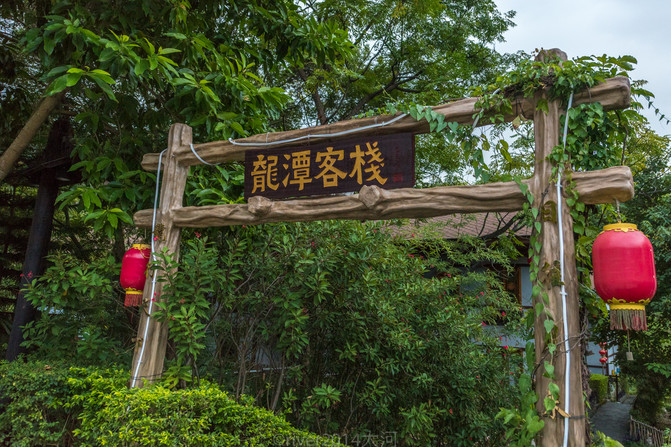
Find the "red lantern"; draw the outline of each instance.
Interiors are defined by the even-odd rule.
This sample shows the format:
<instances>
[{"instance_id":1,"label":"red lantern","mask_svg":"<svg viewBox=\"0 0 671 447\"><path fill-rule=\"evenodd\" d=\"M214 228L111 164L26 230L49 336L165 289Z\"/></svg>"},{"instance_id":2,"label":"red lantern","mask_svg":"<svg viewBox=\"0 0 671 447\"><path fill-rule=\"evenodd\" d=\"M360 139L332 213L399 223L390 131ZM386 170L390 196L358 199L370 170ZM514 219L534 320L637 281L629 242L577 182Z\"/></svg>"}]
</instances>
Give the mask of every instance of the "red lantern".
<instances>
[{"instance_id":1,"label":"red lantern","mask_svg":"<svg viewBox=\"0 0 671 447\"><path fill-rule=\"evenodd\" d=\"M606 356L607 352L607 351L603 349L599 351L599 353L602 357L605 356Z\"/></svg>"},{"instance_id":2,"label":"red lantern","mask_svg":"<svg viewBox=\"0 0 671 447\"><path fill-rule=\"evenodd\" d=\"M606 357L602 357L601 359L600 357L600 361L603 365L604 364L608 362L608 358Z\"/></svg>"},{"instance_id":3,"label":"red lantern","mask_svg":"<svg viewBox=\"0 0 671 447\"><path fill-rule=\"evenodd\" d=\"M654 295L656 290L656 278L653 249L649 239L633 224L619 223L605 226L603 232L598 235L594 243L592 256L594 273L594 282L597 294L610 305L611 329L647 330L647 325L645 307Z\"/></svg>"},{"instance_id":4,"label":"red lantern","mask_svg":"<svg viewBox=\"0 0 671 447\"><path fill-rule=\"evenodd\" d=\"M133 306L137 306L141 304L144 286L145 285L147 268L151 252L150 246L143 244L134 244L123 256L120 279L121 285L126 292L124 305L128 307Z\"/></svg>"}]
</instances>

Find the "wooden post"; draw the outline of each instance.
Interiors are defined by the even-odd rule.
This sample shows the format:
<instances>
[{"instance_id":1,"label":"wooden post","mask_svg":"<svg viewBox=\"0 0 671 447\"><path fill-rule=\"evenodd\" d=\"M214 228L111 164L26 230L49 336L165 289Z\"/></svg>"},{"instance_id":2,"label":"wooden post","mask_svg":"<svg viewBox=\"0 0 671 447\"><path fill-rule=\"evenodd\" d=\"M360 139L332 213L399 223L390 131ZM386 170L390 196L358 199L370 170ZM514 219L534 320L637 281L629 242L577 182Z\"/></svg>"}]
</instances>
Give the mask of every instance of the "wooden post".
<instances>
[{"instance_id":1,"label":"wooden post","mask_svg":"<svg viewBox=\"0 0 671 447\"><path fill-rule=\"evenodd\" d=\"M170 130L168 141L168 148L162 159L163 168L160 201L157 211L156 225L158 230L155 234L154 247L155 252L161 252L165 250L176 259L178 258L181 238L181 229L173 224L172 211L181 208L186 181L189 170L188 166L180 166L175 157L176 150L183 146L189 146L192 142L192 130L189 126L182 124L174 124ZM162 292L164 284L157 280L154 287L152 296L152 275L149 275L144 289L141 320L139 326L131 372L130 387L141 387L144 381L151 383L159 378L162 373L168 335L167 325L151 317L150 310L156 309L155 305L163 300Z\"/></svg>"},{"instance_id":2,"label":"wooden post","mask_svg":"<svg viewBox=\"0 0 671 447\"><path fill-rule=\"evenodd\" d=\"M543 304L553 317L558 332L552 336L557 348L554 355L550 355L546 341L545 319L542 315L535 320L535 349L537 361L540 365L536 372L536 391L539 396L537 407L540 415L546 414L543 401L547 395L550 379L543 377L545 360L555 366L555 382L560 389L558 406L563 409L565 402L565 376L570 373L569 395L570 399L568 447L585 447L585 416L582 386L578 289L574 247L573 222L566 201L566 195L562 187L561 210L557 210L557 198L556 185L552 177L552 162L548 160L548 156L556 145L560 144L560 101L548 101L548 113L537 108L534 112L535 154L535 171L529 187L534 196L534 206L540 210L554 208L557 212L544 213L548 216L557 216L558 212L562 213L563 228L559 228L557 219L551 218L541 221L541 232L537 235L541 242L539 281L541 286L541 293L546 293L550 301ZM540 446L549 447L561 446L564 438L565 418L557 414L557 418L544 417L545 425L540 436ZM564 320L560 282L557 278L560 264L560 230L563 234L564 281L566 296L566 312L568 324L568 335L564 331ZM567 371L564 341L568 336L570 349L570 367ZM536 102L548 100L543 91L536 95ZM537 302L543 302L539 295L534 302L534 309ZM566 60L566 54L559 52L560 57Z\"/></svg>"}]
</instances>

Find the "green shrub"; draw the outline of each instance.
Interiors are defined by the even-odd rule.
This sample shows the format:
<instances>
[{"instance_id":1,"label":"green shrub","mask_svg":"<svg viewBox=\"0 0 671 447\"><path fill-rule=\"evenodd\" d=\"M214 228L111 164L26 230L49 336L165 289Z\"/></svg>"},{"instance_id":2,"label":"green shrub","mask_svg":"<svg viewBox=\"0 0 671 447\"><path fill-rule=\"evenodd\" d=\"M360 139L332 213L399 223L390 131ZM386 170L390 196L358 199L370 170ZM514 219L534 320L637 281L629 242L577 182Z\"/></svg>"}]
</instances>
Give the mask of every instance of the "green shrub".
<instances>
[{"instance_id":1,"label":"green shrub","mask_svg":"<svg viewBox=\"0 0 671 447\"><path fill-rule=\"evenodd\" d=\"M49 366L43 363L1 362L0 367L0 429L2 444L14 447L41 445L123 446L127 445L150 446L168 445L209 446L243 446L292 445L337 446L337 442L294 428L284 419L266 410L252 405L252 399L244 397L238 403L216 386L203 381L200 387L187 390L170 390L160 385L137 389L127 389L128 373L117 370L103 370Z\"/></svg>"},{"instance_id":2,"label":"green shrub","mask_svg":"<svg viewBox=\"0 0 671 447\"><path fill-rule=\"evenodd\" d=\"M598 403L602 403L607 399L608 395L608 377L604 375L598 374L591 374L589 381L590 388L596 393L597 397Z\"/></svg>"},{"instance_id":3,"label":"green shrub","mask_svg":"<svg viewBox=\"0 0 671 447\"><path fill-rule=\"evenodd\" d=\"M490 245L481 240L446 241L428 236L393 239L385 228L373 224L328 221L305 224L283 224L247 227L238 226L184 238L178 271L166 256L160 266L170 272L163 292L162 318L168 323L176 354L166 377L178 384L185 368L194 369L193 377L208 377L235 393L256 396L256 402L273 411L286 411L287 419L297 427L321 434L368 440L372 436L395 436L399 445L422 446L431 444L456 446L499 445L505 432L502 421L493 419L500 408L519 405L510 379L519 376L522 358L503 346L499 336L510 333L493 327L501 323L519 321L519 306L502 287L501 277L511 273L509 259L516 246L503 238ZM496 266L496 270L482 268L483 263Z\"/></svg>"},{"instance_id":4,"label":"green shrub","mask_svg":"<svg viewBox=\"0 0 671 447\"><path fill-rule=\"evenodd\" d=\"M20 361L9 363L0 361L0 444L16 447L39 445L71 445L73 441L72 433L78 426L78 418L79 408L71 404L73 393L72 384L85 379L105 381L119 388L123 387L127 379L127 375L115 370L99 370L79 368L68 368L58 365L35 362L24 363Z\"/></svg>"}]
</instances>

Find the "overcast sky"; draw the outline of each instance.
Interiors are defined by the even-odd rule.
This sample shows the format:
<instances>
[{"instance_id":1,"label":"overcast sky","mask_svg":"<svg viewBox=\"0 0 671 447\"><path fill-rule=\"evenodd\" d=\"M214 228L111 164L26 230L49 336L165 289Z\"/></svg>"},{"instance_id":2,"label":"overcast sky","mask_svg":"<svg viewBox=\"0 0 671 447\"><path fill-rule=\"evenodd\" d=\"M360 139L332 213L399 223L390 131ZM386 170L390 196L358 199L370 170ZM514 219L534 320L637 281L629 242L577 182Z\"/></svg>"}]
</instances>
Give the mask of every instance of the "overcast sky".
<instances>
[{"instance_id":1,"label":"overcast sky","mask_svg":"<svg viewBox=\"0 0 671 447\"><path fill-rule=\"evenodd\" d=\"M607 54L611 56L632 55L639 61L631 75L633 79L644 79L650 82L645 88L655 94L655 103L662 113L671 118L671 15L671 3L666 0L640 0L636 2L629 0L568 0L554 1L522 0L494 0L501 11L515 10L517 14L514 20L516 26L504 34L506 42L497 44L496 49L502 52L514 52L521 50L531 53L535 48L559 48L567 53L569 58L582 56ZM662 134L671 134L671 125L662 124L650 113L646 113L653 129Z\"/></svg>"}]
</instances>

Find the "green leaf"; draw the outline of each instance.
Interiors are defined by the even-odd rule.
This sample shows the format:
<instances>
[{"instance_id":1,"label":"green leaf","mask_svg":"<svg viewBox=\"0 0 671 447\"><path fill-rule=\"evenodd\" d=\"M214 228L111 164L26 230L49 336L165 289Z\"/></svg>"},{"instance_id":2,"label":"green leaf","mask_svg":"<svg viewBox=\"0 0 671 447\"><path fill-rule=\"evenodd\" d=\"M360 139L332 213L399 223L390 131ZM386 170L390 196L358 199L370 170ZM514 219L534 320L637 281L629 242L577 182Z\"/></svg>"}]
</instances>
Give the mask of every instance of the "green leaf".
<instances>
[{"instance_id":1,"label":"green leaf","mask_svg":"<svg viewBox=\"0 0 671 447\"><path fill-rule=\"evenodd\" d=\"M554 379L554 375L555 367L547 361L545 361L544 364L545 373L544 375L550 379Z\"/></svg>"},{"instance_id":2,"label":"green leaf","mask_svg":"<svg viewBox=\"0 0 671 447\"><path fill-rule=\"evenodd\" d=\"M118 102L113 92L108 83L97 77L91 77L94 81L103 91L109 98L116 102Z\"/></svg>"},{"instance_id":3,"label":"green leaf","mask_svg":"<svg viewBox=\"0 0 671 447\"><path fill-rule=\"evenodd\" d=\"M109 73L103 70L99 69L94 69L94 70L89 71L88 76L94 78L92 77L98 78L102 80L108 84L115 84L116 82L111 76Z\"/></svg>"},{"instance_id":4,"label":"green leaf","mask_svg":"<svg viewBox=\"0 0 671 447\"><path fill-rule=\"evenodd\" d=\"M108 221L112 227L112 228L116 229L118 225L118 216L112 213L106 213Z\"/></svg>"},{"instance_id":5,"label":"green leaf","mask_svg":"<svg viewBox=\"0 0 671 447\"><path fill-rule=\"evenodd\" d=\"M46 76L46 78L50 78L57 75L67 71L70 69L70 65L63 65L65 66L61 66L53 68Z\"/></svg>"},{"instance_id":6,"label":"green leaf","mask_svg":"<svg viewBox=\"0 0 671 447\"><path fill-rule=\"evenodd\" d=\"M544 401L544 405L546 412L551 412L556 406L556 404L555 399L554 399L550 397L545 397L543 403Z\"/></svg>"},{"instance_id":7,"label":"green leaf","mask_svg":"<svg viewBox=\"0 0 671 447\"><path fill-rule=\"evenodd\" d=\"M134 70L134 74L138 76L140 76L148 69L150 64L148 60L146 59L142 59L135 65Z\"/></svg>"},{"instance_id":8,"label":"green leaf","mask_svg":"<svg viewBox=\"0 0 671 447\"><path fill-rule=\"evenodd\" d=\"M234 121L229 123L230 127L238 133L238 134L243 136L247 134L246 133L243 127L238 122L234 122Z\"/></svg>"},{"instance_id":9,"label":"green leaf","mask_svg":"<svg viewBox=\"0 0 671 447\"><path fill-rule=\"evenodd\" d=\"M182 51L174 48L159 48L158 54L161 55L165 55L167 54L178 53Z\"/></svg>"},{"instance_id":10,"label":"green leaf","mask_svg":"<svg viewBox=\"0 0 671 447\"><path fill-rule=\"evenodd\" d=\"M508 149L508 143L503 140L501 140L501 144L499 147L500 152L506 161L508 163L512 163L513 161Z\"/></svg>"},{"instance_id":11,"label":"green leaf","mask_svg":"<svg viewBox=\"0 0 671 447\"><path fill-rule=\"evenodd\" d=\"M549 319L545 319L543 324L545 329L548 334L551 334L554 328L555 328L555 322Z\"/></svg>"},{"instance_id":12,"label":"green leaf","mask_svg":"<svg viewBox=\"0 0 671 447\"><path fill-rule=\"evenodd\" d=\"M81 78L82 77L82 73L80 72L78 73L72 73L67 75L66 81L66 85L67 87L71 87L77 84Z\"/></svg>"},{"instance_id":13,"label":"green leaf","mask_svg":"<svg viewBox=\"0 0 671 447\"><path fill-rule=\"evenodd\" d=\"M69 75L65 74L57 78L51 83L47 89L46 93L49 97L49 95L53 95L62 91L66 89Z\"/></svg>"},{"instance_id":14,"label":"green leaf","mask_svg":"<svg viewBox=\"0 0 671 447\"><path fill-rule=\"evenodd\" d=\"M43 41L43 46L45 51L48 55L52 54L57 42L49 36L45 35L44 34Z\"/></svg>"},{"instance_id":15,"label":"green leaf","mask_svg":"<svg viewBox=\"0 0 671 447\"><path fill-rule=\"evenodd\" d=\"M539 432L544 426L544 421L541 420L536 417L535 419L528 420L527 423L527 428L531 436L535 436L535 434Z\"/></svg>"}]
</instances>

